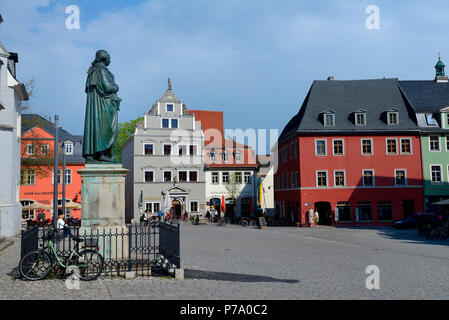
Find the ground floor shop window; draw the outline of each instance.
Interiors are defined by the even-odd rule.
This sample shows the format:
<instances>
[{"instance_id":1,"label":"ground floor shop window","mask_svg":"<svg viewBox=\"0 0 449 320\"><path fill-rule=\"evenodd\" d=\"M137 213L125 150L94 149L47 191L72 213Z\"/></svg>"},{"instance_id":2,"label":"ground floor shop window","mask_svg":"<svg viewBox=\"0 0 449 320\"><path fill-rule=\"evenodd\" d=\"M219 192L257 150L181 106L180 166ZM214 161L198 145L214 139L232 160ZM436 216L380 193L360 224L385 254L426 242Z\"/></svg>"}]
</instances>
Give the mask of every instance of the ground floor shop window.
<instances>
[{"instance_id":1,"label":"ground floor shop window","mask_svg":"<svg viewBox=\"0 0 449 320\"><path fill-rule=\"evenodd\" d=\"M350 204L349 202L341 201L339 202L337 202L338 220L341 221L351 221L351 209Z\"/></svg>"},{"instance_id":2,"label":"ground floor shop window","mask_svg":"<svg viewBox=\"0 0 449 320\"><path fill-rule=\"evenodd\" d=\"M359 217L359 221L373 220L372 219L372 207L370 202L359 202L357 206L358 213Z\"/></svg>"},{"instance_id":3,"label":"ground floor shop window","mask_svg":"<svg viewBox=\"0 0 449 320\"><path fill-rule=\"evenodd\" d=\"M393 218L393 214L392 203L388 201L378 202L378 219L381 220L392 220Z\"/></svg>"}]
</instances>

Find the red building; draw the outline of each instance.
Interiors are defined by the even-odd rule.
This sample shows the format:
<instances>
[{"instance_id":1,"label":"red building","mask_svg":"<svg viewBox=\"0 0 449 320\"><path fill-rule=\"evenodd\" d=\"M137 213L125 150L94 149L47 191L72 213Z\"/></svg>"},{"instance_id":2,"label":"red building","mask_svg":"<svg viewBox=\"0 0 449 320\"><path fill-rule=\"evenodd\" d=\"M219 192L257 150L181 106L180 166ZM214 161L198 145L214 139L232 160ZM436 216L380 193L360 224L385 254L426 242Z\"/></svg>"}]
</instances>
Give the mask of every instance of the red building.
<instances>
[{"instance_id":1,"label":"red building","mask_svg":"<svg viewBox=\"0 0 449 320\"><path fill-rule=\"evenodd\" d=\"M22 114L22 121L21 153L22 163L22 183L20 189L20 200L23 206L31 204L42 204L50 207L45 209L23 210L22 217L24 221L29 219L36 220L39 213L45 213L45 219L52 219L53 195L54 186L53 176L54 160L53 156L54 152L54 124L39 115L33 114ZM77 171L85 167L85 161L82 155L82 148L83 136L75 136L60 128L59 133L60 141L65 143L66 170L64 175L65 179L65 199L66 203L71 202L81 204L81 178ZM66 208L66 217L81 218L81 209L71 208ZM62 205L62 191L61 176L59 173L58 204ZM63 169L62 162L62 155L60 152L59 157L59 172L61 173Z\"/></svg>"},{"instance_id":2,"label":"red building","mask_svg":"<svg viewBox=\"0 0 449 320\"><path fill-rule=\"evenodd\" d=\"M311 210L319 214L319 224L328 225L335 225L337 212L338 225L391 225L393 220L402 218L423 210L423 192L420 137L416 119L400 93L397 79L381 79L375 80L341 81L330 80L314 82L298 114L292 118L283 131L278 142L278 167L275 176L275 202L277 214L291 222L309 223L309 214Z\"/></svg>"}]
</instances>

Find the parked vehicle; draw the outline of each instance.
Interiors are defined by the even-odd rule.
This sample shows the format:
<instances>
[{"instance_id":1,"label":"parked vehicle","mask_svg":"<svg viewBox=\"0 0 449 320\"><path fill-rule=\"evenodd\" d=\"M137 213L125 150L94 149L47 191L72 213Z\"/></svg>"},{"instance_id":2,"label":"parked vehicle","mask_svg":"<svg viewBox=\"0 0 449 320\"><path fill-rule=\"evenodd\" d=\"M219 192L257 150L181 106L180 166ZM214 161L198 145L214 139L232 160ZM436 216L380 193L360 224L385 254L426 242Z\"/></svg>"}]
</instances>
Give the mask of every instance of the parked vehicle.
<instances>
[{"instance_id":1,"label":"parked vehicle","mask_svg":"<svg viewBox=\"0 0 449 320\"><path fill-rule=\"evenodd\" d=\"M419 214L417 212L409 217L403 219L397 220L394 221L392 226L398 229L405 229L416 228L416 226Z\"/></svg>"},{"instance_id":2,"label":"parked vehicle","mask_svg":"<svg viewBox=\"0 0 449 320\"><path fill-rule=\"evenodd\" d=\"M433 228L441 225L442 221L442 217L437 215L433 213L420 213L417 218L416 225L416 227L418 231L418 233L422 235L427 226L428 227Z\"/></svg>"}]
</instances>

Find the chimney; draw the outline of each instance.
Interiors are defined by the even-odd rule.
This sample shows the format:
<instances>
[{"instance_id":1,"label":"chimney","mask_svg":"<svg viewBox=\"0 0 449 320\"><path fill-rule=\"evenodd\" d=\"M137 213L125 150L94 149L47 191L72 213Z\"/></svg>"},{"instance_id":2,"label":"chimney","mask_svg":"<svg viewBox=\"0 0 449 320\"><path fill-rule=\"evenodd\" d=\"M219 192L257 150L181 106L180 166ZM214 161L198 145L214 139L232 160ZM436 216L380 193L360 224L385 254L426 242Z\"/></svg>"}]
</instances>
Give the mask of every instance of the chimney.
<instances>
[{"instance_id":1,"label":"chimney","mask_svg":"<svg viewBox=\"0 0 449 320\"><path fill-rule=\"evenodd\" d=\"M330 76L326 79L329 81L330 81L334 80L334 76Z\"/></svg>"}]
</instances>

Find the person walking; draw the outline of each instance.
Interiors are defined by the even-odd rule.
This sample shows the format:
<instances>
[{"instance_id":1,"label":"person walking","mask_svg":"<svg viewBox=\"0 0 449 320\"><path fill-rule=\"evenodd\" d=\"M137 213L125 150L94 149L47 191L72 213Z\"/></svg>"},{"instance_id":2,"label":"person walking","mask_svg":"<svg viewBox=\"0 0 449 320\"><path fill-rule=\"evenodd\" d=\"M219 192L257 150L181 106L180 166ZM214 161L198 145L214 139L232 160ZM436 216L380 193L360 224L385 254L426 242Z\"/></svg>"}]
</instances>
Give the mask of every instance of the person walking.
<instances>
[{"instance_id":1,"label":"person walking","mask_svg":"<svg viewBox=\"0 0 449 320\"><path fill-rule=\"evenodd\" d=\"M315 221L316 227L319 223L319 216L318 211L315 211Z\"/></svg>"}]
</instances>

